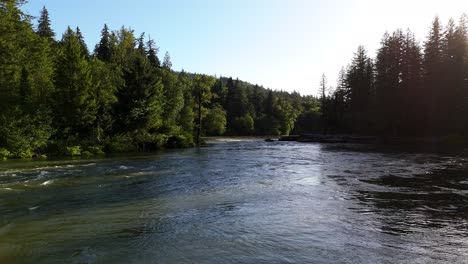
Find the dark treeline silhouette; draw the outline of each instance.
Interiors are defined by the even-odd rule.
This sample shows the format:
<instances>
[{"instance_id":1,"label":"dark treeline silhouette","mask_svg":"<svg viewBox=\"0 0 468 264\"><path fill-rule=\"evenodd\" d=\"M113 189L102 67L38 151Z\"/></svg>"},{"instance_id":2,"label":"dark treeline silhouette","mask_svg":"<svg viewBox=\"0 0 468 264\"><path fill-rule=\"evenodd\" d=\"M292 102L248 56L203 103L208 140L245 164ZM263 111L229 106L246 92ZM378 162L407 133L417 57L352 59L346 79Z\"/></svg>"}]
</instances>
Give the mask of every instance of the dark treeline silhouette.
<instances>
[{"instance_id":1,"label":"dark treeline silhouette","mask_svg":"<svg viewBox=\"0 0 468 264\"><path fill-rule=\"evenodd\" d=\"M321 114L325 122L325 130L329 132L367 134L390 136L431 136L466 135L468 128L468 56L467 16L463 15L457 24L451 18L444 29L437 16L434 21L424 44L420 45L411 31L396 30L392 33L385 33L375 59L369 57L364 47L359 47L350 65L340 71L337 87L333 93L321 95L323 104Z\"/></svg>"},{"instance_id":2,"label":"dark treeline silhouette","mask_svg":"<svg viewBox=\"0 0 468 264\"><path fill-rule=\"evenodd\" d=\"M32 25L33 18L19 9L25 1L19 0L0 1L0 159L11 157L27 158L46 154L65 155L91 155L107 152L147 151L162 147L181 147L193 145L204 135L272 135L289 134L305 103L316 100L311 97L303 97L296 93L278 92L230 78L216 78L206 75L172 71L171 57L167 52L161 62L158 56L159 50L154 40L144 34L136 35L134 31L125 27L112 31L105 24L101 32L101 38L92 51L88 50L80 29L67 28L60 40L56 40L47 9L43 8L37 22L37 28Z\"/></svg>"}]
</instances>

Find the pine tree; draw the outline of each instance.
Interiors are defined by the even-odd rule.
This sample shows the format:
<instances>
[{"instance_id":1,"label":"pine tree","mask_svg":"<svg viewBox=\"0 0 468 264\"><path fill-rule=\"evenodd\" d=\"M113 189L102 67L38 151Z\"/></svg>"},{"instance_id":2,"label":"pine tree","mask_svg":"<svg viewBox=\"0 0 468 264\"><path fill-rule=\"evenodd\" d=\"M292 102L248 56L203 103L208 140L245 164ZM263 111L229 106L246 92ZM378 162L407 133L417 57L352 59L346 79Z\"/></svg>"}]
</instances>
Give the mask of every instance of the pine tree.
<instances>
[{"instance_id":1,"label":"pine tree","mask_svg":"<svg viewBox=\"0 0 468 264\"><path fill-rule=\"evenodd\" d=\"M75 33L79 41L80 46L81 48L81 52L83 56L85 56L86 59L89 59L90 56L88 48L84 40L84 36L83 36L81 31L79 27L77 27Z\"/></svg>"},{"instance_id":2,"label":"pine tree","mask_svg":"<svg viewBox=\"0 0 468 264\"><path fill-rule=\"evenodd\" d=\"M52 90L53 62L50 56L50 46L34 32L30 23L30 17L24 14L19 8L25 1L4 1L0 6L0 50L1 54L0 77L0 148L6 148L16 157L28 158L42 150L52 133L49 105L50 101L50 94Z\"/></svg>"},{"instance_id":3,"label":"pine tree","mask_svg":"<svg viewBox=\"0 0 468 264\"><path fill-rule=\"evenodd\" d=\"M424 122L424 116L421 110L424 108L424 103L421 97L424 93L422 85L422 55L421 48L413 33L408 30L403 41L402 57L401 64L401 91L400 98L401 102L400 113L400 117L402 120L404 132L403 133L412 135L416 135L421 130L421 126Z\"/></svg>"},{"instance_id":4,"label":"pine tree","mask_svg":"<svg viewBox=\"0 0 468 264\"><path fill-rule=\"evenodd\" d=\"M101 144L105 136L111 135L114 121L114 117L112 111L113 107L117 102L116 92L119 88L123 87L124 83L122 78L120 69L116 67L112 64L106 63L96 58L92 58L89 64L91 69L92 85L92 97L96 102L97 109L96 110L96 118L93 124L92 139L97 144Z\"/></svg>"},{"instance_id":5,"label":"pine tree","mask_svg":"<svg viewBox=\"0 0 468 264\"><path fill-rule=\"evenodd\" d=\"M51 24L48 11L44 5L41 11L40 17L38 21L38 25L36 33L41 37L50 40L51 42L55 41L54 36L55 38L55 34L54 32L51 28Z\"/></svg>"},{"instance_id":6,"label":"pine tree","mask_svg":"<svg viewBox=\"0 0 468 264\"><path fill-rule=\"evenodd\" d=\"M147 57L153 67L160 67L160 61L157 55L159 51L159 49L155 44L154 40L149 37L149 38L146 44L147 46Z\"/></svg>"},{"instance_id":7,"label":"pine tree","mask_svg":"<svg viewBox=\"0 0 468 264\"><path fill-rule=\"evenodd\" d=\"M442 39L442 28L438 17L435 17L427 39L424 46L424 58L423 63L424 85L426 90L425 97L425 108L424 110L427 114L426 121L427 133L432 134L440 134L442 118L440 97L443 85L443 82L441 78L443 72Z\"/></svg>"},{"instance_id":8,"label":"pine tree","mask_svg":"<svg viewBox=\"0 0 468 264\"><path fill-rule=\"evenodd\" d=\"M364 133L368 133L371 129L371 117L370 115L371 111L370 107L373 99L374 91L374 66L372 60L367 56L367 52L363 46L359 46L358 49L348 70L346 79L350 88L350 104L353 128L353 132Z\"/></svg>"},{"instance_id":9,"label":"pine tree","mask_svg":"<svg viewBox=\"0 0 468 264\"><path fill-rule=\"evenodd\" d=\"M111 56L112 52L111 47L111 35L108 28L107 24L104 24L104 26L101 32L101 37L100 41L98 45L96 45L94 53L97 58L105 62L110 62L111 60Z\"/></svg>"},{"instance_id":10,"label":"pine tree","mask_svg":"<svg viewBox=\"0 0 468 264\"><path fill-rule=\"evenodd\" d=\"M92 126L95 122L97 110L96 98L93 96L93 92L91 70L83 50L79 35L69 27L63 35L60 45L60 51L57 63L61 66L57 68L55 87L56 86L55 106L56 112L56 121L59 128L60 137L67 140L74 140L81 137L85 137L90 135Z\"/></svg>"},{"instance_id":11,"label":"pine tree","mask_svg":"<svg viewBox=\"0 0 468 264\"><path fill-rule=\"evenodd\" d=\"M171 70L172 66L171 58L169 54L169 52L166 52L164 57L163 64L162 63L163 68L168 69L166 70Z\"/></svg>"},{"instance_id":12,"label":"pine tree","mask_svg":"<svg viewBox=\"0 0 468 264\"><path fill-rule=\"evenodd\" d=\"M327 80L325 74L322 74L320 82L319 90L321 103L321 125L324 132L325 134L327 130L327 124L328 120L327 111L328 111L327 106Z\"/></svg>"},{"instance_id":13,"label":"pine tree","mask_svg":"<svg viewBox=\"0 0 468 264\"><path fill-rule=\"evenodd\" d=\"M160 77L155 72L149 61L136 50L130 57L123 70L123 77L126 85L117 91L118 103L115 108L118 114L118 130L124 133L128 132L140 134L141 135L158 129L162 124L162 116L164 106L163 93L163 86Z\"/></svg>"}]
</instances>

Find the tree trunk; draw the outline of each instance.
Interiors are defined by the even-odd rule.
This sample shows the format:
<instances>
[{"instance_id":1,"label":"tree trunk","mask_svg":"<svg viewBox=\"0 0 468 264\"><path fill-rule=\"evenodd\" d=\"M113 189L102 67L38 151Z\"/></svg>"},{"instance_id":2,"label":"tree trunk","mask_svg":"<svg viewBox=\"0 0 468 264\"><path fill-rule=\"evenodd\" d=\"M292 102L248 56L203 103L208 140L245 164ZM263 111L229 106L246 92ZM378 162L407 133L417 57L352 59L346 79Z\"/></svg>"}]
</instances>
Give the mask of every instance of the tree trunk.
<instances>
[{"instance_id":1,"label":"tree trunk","mask_svg":"<svg viewBox=\"0 0 468 264\"><path fill-rule=\"evenodd\" d=\"M199 90L198 95L198 113L197 136L197 140L196 138L197 145L200 145L200 140L201 128L202 122L201 118L202 102L201 97L201 93Z\"/></svg>"}]
</instances>

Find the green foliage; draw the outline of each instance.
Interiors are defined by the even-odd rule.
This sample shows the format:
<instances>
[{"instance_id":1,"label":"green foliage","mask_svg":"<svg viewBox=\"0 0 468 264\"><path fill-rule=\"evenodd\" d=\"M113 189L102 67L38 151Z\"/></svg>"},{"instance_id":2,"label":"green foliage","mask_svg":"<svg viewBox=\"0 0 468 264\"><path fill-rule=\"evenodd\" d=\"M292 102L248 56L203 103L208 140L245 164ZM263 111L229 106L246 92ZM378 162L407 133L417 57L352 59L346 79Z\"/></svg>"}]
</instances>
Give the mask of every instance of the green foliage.
<instances>
[{"instance_id":1,"label":"green foliage","mask_svg":"<svg viewBox=\"0 0 468 264\"><path fill-rule=\"evenodd\" d=\"M95 155L91 152L86 150L81 152L81 156L86 157L91 157Z\"/></svg>"},{"instance_id":2,"label":"green foliage","mask_svg":"<svg viewBox=\"0 0 468 264\"><path fill-rule=\"evenodd\" d=\"M169 53L160 61L158 57L159 49L151 38L145 41L145 33L136 38L133 30L123 27L113 32L105 25L101 32L101 38L94 50L94 54L90 54L79 29L68 28L58 43L54 39L48 12L44 6L35 32L29 18L19 8L24 1L3 1L0 7L0 160L9 157L22 158L41 157L44 152L76 156L101 155L105 152L151 151L163 147L186 147L201 142L201 135L275 135L312 132L323 133L378 133L395 135L459 135L468 131L468 44L467 19L464 15L457 24L451 19L445 28L435 19L423 49L412 32L398 30L384 36L375 60L369 57L364 47L359 47L350 65L340 71L338 83L333 92L323 80L320 87L322 92L319 98L280 91L274 91L235 79L173 71Z\"/></svg>"},{"instance_id":3,"label":"green foliage","mask_svg":"<svg viewBox=\"0 0 468 264\"><path fill-rule=\"evenodd\" d=\"M25 149L18 153L18 157L21 159L31 159L33 156L33 154L31 150L29 149Z\"/></svg>"},{"instance_id":4,"label":"green foliage","mask_svg":"<svg viewBox=\"0 0 468 264\"><path fill-rule=\"evenodd\" d=\"M54 41L55 34L51 28L51 24L48 11L44 5L43 10L42 8L38 22L37 34L41 37L46 39L50 41Z\"/></svg>"},{"instance_id":5,"label":"green foliage","mask_svg":"<svg viewBox=\"0 0 468 264\"><path fill-rule=\"evenodd\" d=\"M66 138L72 136L84 137L91 134L93 125L96 119L97 110L98 110L96 99L93 95L93 87L91 69L81 46L79 36L69 28L68 28L60 43L60 48L58 58L58 63L60 66L57 70L55 85L56 86L55 101L56 123L61 137Z\"/></svg>"},{"instance_id":6,"label":"green foliage","mask_svg":"<svg viewBox=\"0 0 468 264\"><path fill-rule=\"evenodd\" d=\"M248 114L244 116L240 117L236 117L234 121L233 122L232 126L235 131L238 131L239 135L245 136L250 135L252 135L254 131L254 121L252 117Z\"/></svg>"},{"instance_id":7,"label":"green foliage","mask_svg":"<svg viewBox=\"0 0 468 264\"><path fill-rule=\"evenodd\" d=\"M180 134L178 135L174 135L168 138L165 144L166 147L171 148L183 148L190 147L194 145L193 138L190 134Z\"/></svg>"},{"instance_id":8,"label":"green foliage","mask_svg":"<svg viewBox=\"0 0 468 264\"><path fill-rule=\"evenodd\" d=\"M226 113L222 107L221 105L216 105L211 109L210 109L208 113L203 122L205 123L204 127L206 135L211 136L219 136L224 134L226 130L227 121L226 117Z\"/></svg>"},{"instance_id":9,"label":"green foliage","mask_svg":"<svg viewBox=\"0 0 468 264\"><path fill-rule=\"evenodd\" d=\"M105 153L102 149L102 147L100 146L89 146L88 148L87 146L87 151L94 155L104 155Z\"/></svg>"},{"instance_id":10,"label":"green foliage","mask_svg":"<svg viewBox=\"0 0 468 264\"><path fill-rule=\"evenodd\" d=\"M138 149L137 148L133 141L133 140L129 135L125 134L120 134L116 135L111 138L110 137L106 139L105 144L107 149L112 153L117 153L134 152Z\"/></svg>"},{"instance_id":11,"label":"green foliage","mask_svg":"<svg viewBox=\"0 0 468 264\"><path fill-rule=\"evenodd\" d=\"M66 155L69 156L80 156L82 152L81 146L77 145L78 146L74 146L66 147Z\"/></svg>"},{"instance_id":12,"label":"green foliage","mask_svg":"<svg viewBox=\"0 0 468 264\"><path fill-rule=\"evenodd\" d=\"M39 111L36 115L22 115L19 111L11 112L9 115L0 115L0 138L3 146L9 149L14 157L23 157L32 156L32 150L40 150L46 147L48 140L53 132L50 122L50 120L47 120L47 115L41 116Z\"/></svg>"},{"instance_id":13,"label":"green foliage","mask_svg":"<svg viewBox=\"0 0 468 264\"><path fill-rule=\"evenodd\" d=\"M10 158L11 153L6 149L4 148L0 148L0 161L4 161L8 159L9 156Z\"/></svg>"},{"instance_id":14,"label":"green foliage","mask_svg":"<svg viewBox=\"0 0 468 264\"><path fill-rule=\"evenodd\" d=\"M204 105L211 101L212 97L211 88L215 83L216 79L210 76L197 74L194 78L192 91L195 98L196 105L197 111L196 140L197 144L200 144L200 141L202 126L203 113L206 113Z\"/></svg>"}]
</instances>

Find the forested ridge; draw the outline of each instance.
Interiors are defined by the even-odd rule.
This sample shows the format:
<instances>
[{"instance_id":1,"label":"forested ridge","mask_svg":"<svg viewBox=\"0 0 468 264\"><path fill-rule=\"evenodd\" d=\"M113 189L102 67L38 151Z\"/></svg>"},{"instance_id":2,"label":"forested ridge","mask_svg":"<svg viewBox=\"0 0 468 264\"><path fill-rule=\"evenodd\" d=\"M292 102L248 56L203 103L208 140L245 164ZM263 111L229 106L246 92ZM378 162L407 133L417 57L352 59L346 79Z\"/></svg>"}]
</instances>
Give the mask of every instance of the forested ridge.
<instances>
[{"instance_id":1,"label":"forested ridge","mask_svg":"<svg viewBox=\"0 0 468 264\"><path fill-rule=\"evenodd\" d=\"M359 47L350 65L342 69L335 90L329 86L324 75L320 84L320 95L316 97L267 89L237 79L174 71L169 53L161 57L155 40L125 27L113 30L104 25L99 43L90 51L79 28L68 28L59 38L52 29L47 9L43 8L37 19L21 12L22 0L1 0L0 10L0 159L10 157L21 158L42 157L46 155L82 155L87 156L111 152L151 151L163 147L185 147L197 144L200 136L228 135L239 136L275 136L293 133L345 133L402 136L466 135L468 128L468 61L466 17L462 17L458 23L450 20L444 28L436 17L431 32L422 46L411 32L397 31L385 34L375 59L371 58L363 47Z\"/></svg>"},{"instance_id":2,"label":"forested ridge","mask_svg":"<svg viewBox=\"0 0 468 264\"><path fill-rule=\"evenodd\" d=\"M183 147L195 145L200 135L272 135L289 134L304 102L315 100L295 93L278 92L230 78L217 78L201 74L173 71L169 52L160 59L156 41L125 27L113 31L104 25L99 43L90 51L79 28L68 28L59 39L52 29L47 8L43 8L37 19L23 13L20 8L25 1L9 0L0 3L0 50L1 54L0 79L0 158L12 157L25 158L48 155L90 155L115 152L149 151L164 147Z\"/></svg>"}]
</instances>

